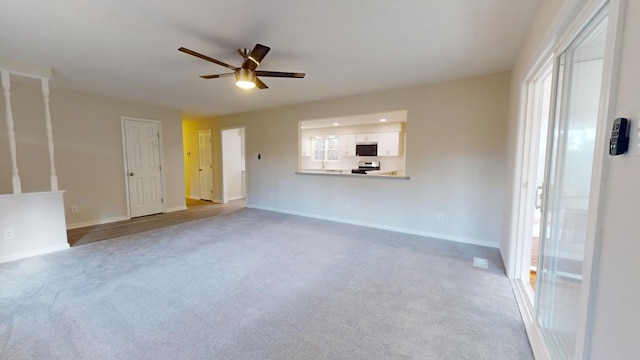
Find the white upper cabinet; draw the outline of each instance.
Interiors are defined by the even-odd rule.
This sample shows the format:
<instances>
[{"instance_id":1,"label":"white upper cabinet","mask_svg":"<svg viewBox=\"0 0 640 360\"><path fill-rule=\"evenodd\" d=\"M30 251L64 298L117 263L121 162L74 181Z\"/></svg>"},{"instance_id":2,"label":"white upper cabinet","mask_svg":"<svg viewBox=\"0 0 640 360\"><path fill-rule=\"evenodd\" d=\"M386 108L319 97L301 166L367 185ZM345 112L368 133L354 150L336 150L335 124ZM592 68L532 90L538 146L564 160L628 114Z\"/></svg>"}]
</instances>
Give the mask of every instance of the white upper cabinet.
<instances>
[{"instance_id":1,"label":"white upper cabinet","mask_svg":"<svg viewBox=\"0 0 640 360\"><path fill-rule=\"evenodd\" d=\"M378 142L379 140L379 135L381 135L377 133L374 133L370 134L356 134L356 141L357 143L370 142Z\"/></svg>"},{"instance_id":2,"label":"white upper cabinet","mask_svg":"<svg viewBox=\"0 0 640 360\"><path fill-rule=\"evenodd\" d=\"M401 156L400 145L400 132L389 132L387 133L381 133L377 134L378 148L378 156Z\"/></svg>"},{"instance_id":3,"label":"white upper cabinet","mask_svg":"<svg viewBox=\"0 0 640 360\"><path fill-rule=\"evenodd\" d=\"M350 134L346 135L338 135L339 145L339 156L355 156L355 152L356 136L355 134Z\"/></svg>"}]
</instances>

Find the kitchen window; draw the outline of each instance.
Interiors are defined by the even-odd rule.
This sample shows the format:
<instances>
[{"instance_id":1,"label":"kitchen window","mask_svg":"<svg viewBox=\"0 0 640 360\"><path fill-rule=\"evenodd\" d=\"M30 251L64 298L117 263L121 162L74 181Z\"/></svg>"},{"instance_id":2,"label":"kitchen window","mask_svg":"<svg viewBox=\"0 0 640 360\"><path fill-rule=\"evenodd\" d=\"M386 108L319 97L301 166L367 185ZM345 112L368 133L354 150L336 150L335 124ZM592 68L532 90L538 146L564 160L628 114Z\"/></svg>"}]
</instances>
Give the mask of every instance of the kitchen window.
<instances>
[{"instance_id":1,"label":"kitchen window","mask_svg":"<svg viewBox=\"0 0 640 360\"><path fill-rule=\"evenodd\" d=\"M338 156L338 138L334 136L330 136L326 138L318 137L313 138L313 161L338 161L339 157Z\"/></svg>"}]
</instances>

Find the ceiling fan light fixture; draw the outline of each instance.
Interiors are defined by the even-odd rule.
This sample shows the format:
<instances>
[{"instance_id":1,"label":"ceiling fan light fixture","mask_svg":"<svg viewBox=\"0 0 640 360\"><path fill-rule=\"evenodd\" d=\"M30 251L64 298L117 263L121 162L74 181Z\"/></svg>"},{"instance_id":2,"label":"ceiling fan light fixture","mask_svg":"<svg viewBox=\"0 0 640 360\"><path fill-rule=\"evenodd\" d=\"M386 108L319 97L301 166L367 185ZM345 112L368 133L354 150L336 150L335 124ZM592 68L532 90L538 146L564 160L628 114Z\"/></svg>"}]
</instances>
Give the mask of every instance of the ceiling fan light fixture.
<instances>
[{"instance_id":1,"label":"ceiling fan light fixture","mask_svg":"<svg viewBox=\"0 0 640 360\"><path fill-rule=\"evenodd\" d=\"M251 89L256 87L256 76L255 72L248 69L239 68L235 70L236 83L236 87L237 86L244 89Z\"/></svg>"}]
</instances>

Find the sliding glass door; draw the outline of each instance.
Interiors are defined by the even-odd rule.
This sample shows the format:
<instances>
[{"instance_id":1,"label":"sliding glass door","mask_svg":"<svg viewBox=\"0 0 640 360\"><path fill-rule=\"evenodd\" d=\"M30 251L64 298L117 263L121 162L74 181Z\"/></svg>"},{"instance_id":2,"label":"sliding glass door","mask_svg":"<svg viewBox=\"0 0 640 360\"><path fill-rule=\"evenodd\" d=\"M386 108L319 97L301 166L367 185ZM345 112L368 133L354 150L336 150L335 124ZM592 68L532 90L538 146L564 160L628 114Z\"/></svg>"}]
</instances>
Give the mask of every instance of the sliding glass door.
<instances>
[{"instance_id":1,"label":"sliding glass door","mask_svg":"<svg viewBox=\"0 0 640 360\"><path fill-rule=\"evenodd\" d=\"M540 253L537 269L537 283L535 307L535 318L542 332L546 344L554 359L570 359L574 357L580 305L580 294L582 287L583 266L593 166L605 51L608 15L605 7L557 58L555 64L555 90L553 120L549 133L545 179L545 200L542 208Z\"/></svg>"}]
</instances>

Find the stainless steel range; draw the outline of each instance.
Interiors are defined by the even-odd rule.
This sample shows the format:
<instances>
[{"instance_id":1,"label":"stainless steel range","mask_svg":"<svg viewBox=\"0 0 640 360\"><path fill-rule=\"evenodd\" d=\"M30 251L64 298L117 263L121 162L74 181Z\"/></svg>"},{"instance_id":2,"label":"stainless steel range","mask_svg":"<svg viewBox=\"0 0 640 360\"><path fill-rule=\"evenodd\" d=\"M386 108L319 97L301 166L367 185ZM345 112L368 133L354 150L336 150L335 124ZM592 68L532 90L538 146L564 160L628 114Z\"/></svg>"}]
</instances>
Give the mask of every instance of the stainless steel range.
<instances>
[{"instance_id":1,"label":"stainless steel range","mask_svg":"<svg viewBox=\"0 0 640 360\"><path fill-rule=\"evenodd\" d=\"M358 168L356 169L352 169L351 173L354 174L367 174L368 171L380 170L380 162L378 161L359 161L358 164Z\"/></svg>"}]
</instances>

